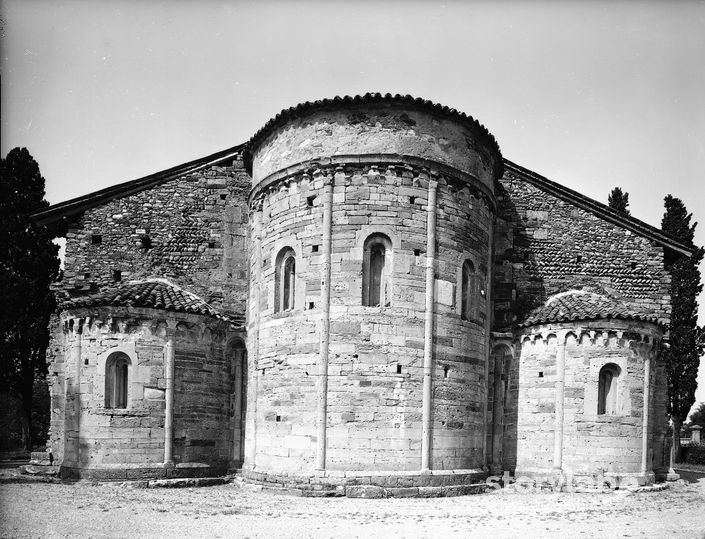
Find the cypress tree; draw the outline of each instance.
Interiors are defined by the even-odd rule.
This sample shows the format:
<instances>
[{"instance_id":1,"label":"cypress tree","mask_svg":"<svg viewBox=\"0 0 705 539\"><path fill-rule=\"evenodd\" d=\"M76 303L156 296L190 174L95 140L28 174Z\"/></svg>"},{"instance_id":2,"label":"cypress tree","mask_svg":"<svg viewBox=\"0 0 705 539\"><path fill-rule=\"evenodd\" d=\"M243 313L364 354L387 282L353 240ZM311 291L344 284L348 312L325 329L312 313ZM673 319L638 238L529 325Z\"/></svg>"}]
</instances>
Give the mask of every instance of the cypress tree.
<instances>
[{"instance_id":1,"label":"cypress tree","mask_svg":"<svg viewBox=\"0 0 705 539\"><path fill-rule=\"evenodd\" d=\"M610 208L614 209L620 213L627 215L630 215L630 212L628 208L629 204L629 194L622 191L620 187L615 187L609 195L608 198L608 204Z\"/></svg>"},{"instance_id":2,"label":"cypress tree","mask_svg":"<svg viewBox=\"0 0 705 539\"><path fill-rule=\"evenodd\" d=\"M665 199L665 212L662 222L662 230L682 243L694 249L693 256L666 256L665 267L671 277L670 291L672 310L669 331L669 346L664 352L668 386L668 413L673 423L673 445L677 461L680 445L680 428L695 400L699 362L705 348L705 331L697 324L698 308L697 298L703 287L698 266L705 253L702 247L694 247L694 233L697 223L691 224L692 214L688 213L683 202L679 199L668 195Z\"/></svg>"},{"instance_id":3,"label":"cypress tree","mask_svg":"<svg viewBox=\"0 0 705 539\"><path fill-rule=\"evenodd\" d=\"M0 306L0 392L20 401L22 406L22 436L24 448L30 451L32 447L32 406L36 381L43 381L46 373L46 350L49 339L49 319L56 305L50 286L59 273L58 249L47 230L33 222L30 215L49 206L45 199L45 181L40 172L39 167L26 148L14 148L0 163Z\"/></svg>"}]
</instances>

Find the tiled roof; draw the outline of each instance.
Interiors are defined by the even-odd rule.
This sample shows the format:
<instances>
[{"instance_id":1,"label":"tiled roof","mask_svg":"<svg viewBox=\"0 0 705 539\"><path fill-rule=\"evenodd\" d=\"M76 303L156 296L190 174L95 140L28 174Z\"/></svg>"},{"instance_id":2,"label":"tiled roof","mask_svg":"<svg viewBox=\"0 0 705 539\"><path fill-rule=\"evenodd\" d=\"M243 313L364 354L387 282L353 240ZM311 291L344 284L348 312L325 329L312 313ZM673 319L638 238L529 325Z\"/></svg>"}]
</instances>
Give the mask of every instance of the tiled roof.
<instances>
[{"instance_id":1,"label":"tiled roof","mask_svg":"<svg viewBox=\"0 0 705 539\"><path fill-rule=\"evenodd\" d=\"M224 320L239 326L243 325L243 320L230 315L224 315L215 309L198 296L162 279L149 279L151 280L129 282L112 288L106 289L91 295L75 298L66 301L60 306L63 310L75 308L106 306L127 306L141 308L146 308L194 314L205 315Z\"/></svg>"},{"instance_id":2,"label":"tiled roof","mask_svg":"<svg viewBox=\"0 0 705 539\"><path fill-rule=\"evenodd\" d=\"M615 319L648 321L654 323L658 322L656 318L630 309L628 305L613 298L590 292L579 290L573 290L568 292L557 294L548 299L545 304L531 311L525 320L519 324L520 327L557 322L565 322L614 318Z\"/></svg>"},{"instance_id":3,"label":"tiled roof","mask_svg":"<svg viewBox=\"0 0 705 539\"><path fill-rule=\"evenodd\" d=\"M373 93L367 93L363 95L348 96L329 98L313 101L307 101L283 110L270 120L259 130L255 133L247 144L247 150L244 156L245 163L249 170L250 166L249 162L250 158L249 153L250 149L259 144L275 127L311 110L350 105L382 103L400 103L410 108L421 109L438 114L451 117L456 120L471 125L480 132L481 136L485 138L486 143L494 150L499 158L497 165L496 175L501 176L503 169L503 163L500 150L495 138L486 127L470 116L456 109L445 106L426 100L408 95Z\"/></svg>"}]
</instances>

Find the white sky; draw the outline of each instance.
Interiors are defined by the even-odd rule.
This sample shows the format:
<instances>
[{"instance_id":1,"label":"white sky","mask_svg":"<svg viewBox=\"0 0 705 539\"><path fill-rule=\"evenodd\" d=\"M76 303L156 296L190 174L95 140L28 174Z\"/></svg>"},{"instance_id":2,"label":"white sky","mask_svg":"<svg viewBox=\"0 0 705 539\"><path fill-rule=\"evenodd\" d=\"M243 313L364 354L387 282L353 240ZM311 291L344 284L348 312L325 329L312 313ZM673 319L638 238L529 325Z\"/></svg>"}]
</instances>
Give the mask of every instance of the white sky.
<instances>
[{"instance_id":1,"label":"white sky","mask_svg":"<svg viewBox=\"0 0 705 539\"><path fill-rule=\"evenodd\" d=\"M306 100L372 91L413 94L472 114L494 134L506 158L603 202L614 185L629 192L632 215L659 227L666 193L682 198L700 224L696 241L705 245L705 20L705 1L577 1L413 2L391 1L313 2L176 1L0 0L4 28L2 36L1 155L16 146L27 146L47 179L47 198L52 204L172 166L244 142L276 112ZM705 401L705 365L703 361L697 400ZM701 299L701 323L705 322L705 299Z\"/></svg>"}]
</instances>

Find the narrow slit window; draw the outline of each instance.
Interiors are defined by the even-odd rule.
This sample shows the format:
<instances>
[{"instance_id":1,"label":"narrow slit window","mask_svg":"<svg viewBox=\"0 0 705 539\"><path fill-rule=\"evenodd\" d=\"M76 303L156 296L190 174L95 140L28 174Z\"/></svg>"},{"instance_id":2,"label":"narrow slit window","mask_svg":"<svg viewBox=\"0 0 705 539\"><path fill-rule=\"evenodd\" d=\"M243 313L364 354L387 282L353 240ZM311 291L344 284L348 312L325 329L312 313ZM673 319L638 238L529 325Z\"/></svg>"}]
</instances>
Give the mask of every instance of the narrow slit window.
<instances>
[{"instance_id":1,"label":"narrow slit window","mask_svg":"<svg viewBox=\"0 0 705 539\"><path fill-rule=\"evenodd\" d=\"M389 269L391 265L388 259L391 252L391 241L385 235L379 234L374 234L368 238L365 244L363 266L363 305L368 306L387 306L390 304L389 284Z\"/></svg>"},{"instance_id":2,"label":"narrow slit window","mask_svg":"<svg viewBox=\"0 0 705 539\"><path fill-rule=\"evenodd\" d=\"M106 363L105 384L106 384L105 393L105 407L112 409L123 409L127 408L128 400L128 389L130 360L128 356L122 353L111 354Z\"/></svg>"},{"instance_id":3,"label":"narrow slit window","mask_svg":"<svg viewBox=\"0 0 705 539\"><path fill-rule=\"evenodd\" d=\"M462 269L461 282L461 316L462 320L469 320L473 311L474 303L474 297L475 271L474 266L471 261L467 260L463 263Z\"/></svg>"},{"instance_id":4,"label":"narrow slit window","mask_svg":"<svg viewBox=\"0 0 705 539\"><path fill-rule=\"evenodd\" d=\"M372 306L380 306L381 304L382 281L385 262L385 249L383 245L376 244L372 247L371 252L370 264L371 278L369 300L369 304Z\"/></svg>"},{"instance_id":5,"label":"narrow slit window","mask_svg":"<svg viewBox=\"0 0 705 539\"><path fill-rule=\"evenodd\" d=\"M295 305L296 266L295 252L290 248L283 248L277 256L276 263L275 286L275 312L281 312L293 310Z\"/></svg>"},{"instance_id":6,"label":"narrow slit window","mask_svg":"<svg viewBox=\"0 0 705 539\"><path fill-rule=\"evenodd\" d=\"M598 391L598 407L597 411L598 415L612 415L617 413L617 380L619 376L620 370L618 366L613 364L609 364L602 367L599 374Z\"/></svg>"}]
</instances>

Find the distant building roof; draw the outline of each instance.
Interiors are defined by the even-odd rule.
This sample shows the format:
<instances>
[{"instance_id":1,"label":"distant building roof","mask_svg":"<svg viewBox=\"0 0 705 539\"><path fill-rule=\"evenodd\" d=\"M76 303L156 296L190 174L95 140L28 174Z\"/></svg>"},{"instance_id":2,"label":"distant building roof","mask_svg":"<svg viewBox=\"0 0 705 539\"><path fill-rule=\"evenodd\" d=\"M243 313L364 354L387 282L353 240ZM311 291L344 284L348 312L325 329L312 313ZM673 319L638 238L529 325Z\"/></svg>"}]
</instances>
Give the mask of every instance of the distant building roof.
<instances>
[{"instance_id":1,"label":"distant building roof","mask_svg":"<svg viewBox=\"0 0 705 539\"><path fill-rule=\"evenodd\" d=\"M149 308L168 311L211 316L241 327L244 321L240 318L229 315L225 315L211 306L198 296L164 279L155 279L140 281L133 281L103 290L94 294L69 299L62 302L60 306L61 310L80 308L106 306L120 306L140 308Z\"/></svg>"},{"instance_id":2,"label":"distant building roof","mask_svg":"<svg viewBox=\"0 0 705 539\"><path fill-rule=\"evenodd\" d=\"M541 324L608 319L637 320L658 324L658 318L631 309L628 305L618 300L596 293L580 290L572 290L567 292L559 293L551 297L541 306L531 311L525 319L517 325L524 327Z\"/></svg>"}]
</instances>

